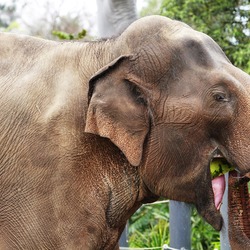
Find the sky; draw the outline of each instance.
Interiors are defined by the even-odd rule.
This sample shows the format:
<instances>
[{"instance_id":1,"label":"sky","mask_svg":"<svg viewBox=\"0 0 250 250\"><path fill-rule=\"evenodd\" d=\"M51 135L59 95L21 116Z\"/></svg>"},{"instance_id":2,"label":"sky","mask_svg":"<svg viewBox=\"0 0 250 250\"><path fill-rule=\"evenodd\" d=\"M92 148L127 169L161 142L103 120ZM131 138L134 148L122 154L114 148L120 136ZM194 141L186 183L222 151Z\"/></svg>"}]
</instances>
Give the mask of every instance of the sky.
<instances>
[{"instance_id":1,"label":"sky","mask_svg":"<svg viewBox=\"0 0 250 250\"><path fill-rule=\"evenodd\" d=\"M51 18L51 14L48 13L48 9L57 10L61 16L66 15L70 13L74 14L81 13L82 16L87 18L83 19L83 27L87 30L91 30L93 36L98 35L97 26L97 17L96 19L97 11L96 0L18 0L17 2L19 10L19 13L21 13L21 24L19 28L20 33L27 33L26 28L28 25L33 26L37 23L41 24L37 21L45 17ZM146 0L137 0L137 7L138 13L145 4ZM1 2L9 3L9 0L1 0ZM26 6L24 8L22 7L26 2Z\"/></svg>"}]
</instances>

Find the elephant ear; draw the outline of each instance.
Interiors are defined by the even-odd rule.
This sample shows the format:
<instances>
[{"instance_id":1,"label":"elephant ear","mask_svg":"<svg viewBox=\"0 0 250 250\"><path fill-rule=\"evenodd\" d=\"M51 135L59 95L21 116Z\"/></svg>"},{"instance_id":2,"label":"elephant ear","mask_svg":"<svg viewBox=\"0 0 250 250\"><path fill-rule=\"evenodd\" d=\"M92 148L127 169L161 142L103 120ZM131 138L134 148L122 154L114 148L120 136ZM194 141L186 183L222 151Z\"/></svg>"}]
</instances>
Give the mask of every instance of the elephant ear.
<instances>
[{"instance_id":1,"label":"elephant ear","mask_svg":"<svg viewBox=\"0 0 250 250\"><path fill-rule=\"evenodd\" d=\"M89 94L88 92L89 103L86 122L85 132L96 134L103 137L109 138L123 153L131 164L135 166L139 165L141 161L143 149L143 145L148 132L150 122L147 101L140 88L138 83L138 79L130 73L131 71L131 63L133 60L128 56L121 56L99 71L92 77L89 83Z\"/></svg>"}]
</instances>

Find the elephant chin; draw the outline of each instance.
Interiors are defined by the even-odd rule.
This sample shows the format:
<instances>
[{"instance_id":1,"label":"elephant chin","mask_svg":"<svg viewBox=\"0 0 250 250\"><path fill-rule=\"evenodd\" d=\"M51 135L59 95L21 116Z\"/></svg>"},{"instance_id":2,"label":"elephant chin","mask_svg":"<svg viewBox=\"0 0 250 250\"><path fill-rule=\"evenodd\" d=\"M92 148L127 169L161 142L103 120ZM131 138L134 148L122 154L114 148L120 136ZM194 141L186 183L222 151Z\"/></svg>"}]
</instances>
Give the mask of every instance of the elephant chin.
<instances>
[{"instance_id":1,"label":"elephant chin","mask_svg":"<svg viewBox=\"0 0 250 250\"><path fill-rule=\"evenodd\" d=\"M216 178L213 181L209 180L202 182L203 184L203 188L199 188L196 202L196 206L197 210L202 217L211 225L212 225L214 229L220 231L222 227L223 224L223 220L219 210L221 205L224 192L225 188L225 180L224 176Z\"/></svg>"},{"instance_id":2,"label":"elephant chin","mask_svg":"<svg viewBox=\"0 0 250 250\"><path fill-rule=\"evenodd\" d=\"M197 210L202 217L212 226L215 230L220 231L222 227L223 223L223 219L219 211L213 206L214 207L203 205L196 205Z\"/></svg>"}]
</instances>

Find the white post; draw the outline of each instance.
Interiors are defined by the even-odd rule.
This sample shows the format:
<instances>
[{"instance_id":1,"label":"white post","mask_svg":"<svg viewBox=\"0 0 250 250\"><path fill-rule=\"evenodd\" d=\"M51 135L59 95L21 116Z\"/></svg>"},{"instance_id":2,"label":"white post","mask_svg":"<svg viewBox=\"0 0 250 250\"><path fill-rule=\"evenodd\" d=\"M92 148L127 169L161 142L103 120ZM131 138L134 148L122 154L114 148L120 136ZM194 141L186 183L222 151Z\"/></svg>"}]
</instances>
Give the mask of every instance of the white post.
<instances>
[{"instance_id":1,"label":"white post","mask_svg":"<svg viewBox=\"0 0 250 250\"><path fill-rule=\"evenodd\" d=\"M126 224L126 226L120 238L119 242L119 246L122 247L128 247L128 241L127 236L128 228L128 224Z\"/></svg>"},{"instance_id":2,"label":"white post","mask_svg":"<svg viewBox=\"0 0 250 250\"><path fill-rule=\"evenodd\" d=\"M171 199L170 204L170 247L178 249L191 249L191 205L183 202L172 201Z\"/></svg>"},{"instance_id":3,"label":"white post","mask_svg":"<svg viewBox=\"0 0 250 250\"><path fill-rule=\"evenodd\" d=\"M229 173L225 174L226 183L226 187L223 198L222 202L221 211L220 209L223 219L223 225L222 229L220 233L220 240L221 250L231 250L230 243L229 244L228 229L228 177L229 175L227 174Z\"/></svg>"}]
</instances>

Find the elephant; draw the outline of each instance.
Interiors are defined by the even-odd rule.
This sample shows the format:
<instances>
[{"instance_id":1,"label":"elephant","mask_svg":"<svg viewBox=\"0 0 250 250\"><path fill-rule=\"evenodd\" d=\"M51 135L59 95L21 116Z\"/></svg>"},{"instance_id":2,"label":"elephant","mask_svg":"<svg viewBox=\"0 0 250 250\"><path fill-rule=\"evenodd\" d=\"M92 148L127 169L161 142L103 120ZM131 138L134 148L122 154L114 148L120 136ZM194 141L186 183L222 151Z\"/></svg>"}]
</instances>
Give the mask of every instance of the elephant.
<instances>
[{"instance_id":1,"label":"elephant","mask_svg":"<svg viewBox=\"0 0 250 250\"><path fill-rule=\"evenodd\" d=\"M136 0L96 0L97 6L98 16L97 14L98 32L100 37L111 37L115 35L119 34L133 22L138 18L136 7Z\"/></svg>"},{"instance_id":2,"label":"elephant","mask_svg":"<svg viewBox=\"0 0 250 250\"><path fill-rule=\"evenodd\" d=\"M0 128L1 132L0 149L0 249L75 249L102 250L119 249L118 241L128 219L142 204L155 201L160 197L194 204L201 216L217 230L221 229L223 222L219 209L219 205L224 184L223 178L212 183L209 164L213 158L219 153L243 175L249 172L250 128L248 118L250 110L250 76L231 64L219 46L208 36L193 29L184 23L159 16L148 16L135 21L120 35L111 39L88 42L56 42L28 36L4 33L0 33Z\"/></svg>"}]
</instances>

